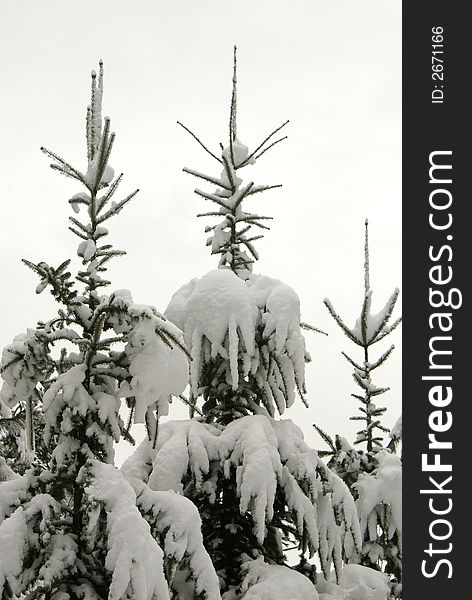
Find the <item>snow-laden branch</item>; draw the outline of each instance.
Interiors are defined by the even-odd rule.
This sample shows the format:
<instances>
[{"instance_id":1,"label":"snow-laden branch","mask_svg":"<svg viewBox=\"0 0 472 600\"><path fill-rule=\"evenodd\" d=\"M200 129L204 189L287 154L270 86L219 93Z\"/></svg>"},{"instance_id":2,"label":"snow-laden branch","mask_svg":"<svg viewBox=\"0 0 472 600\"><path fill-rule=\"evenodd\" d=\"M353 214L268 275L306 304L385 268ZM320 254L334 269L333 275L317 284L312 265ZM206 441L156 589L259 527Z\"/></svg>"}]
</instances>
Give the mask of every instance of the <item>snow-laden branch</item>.
<instances>
[{"instance_id":1,"label":"snow-laden branch","mask_svg":"<svg viewBox=\"0 0 472 600\"><path fill-rule=\"evenodd\" d=\"M342 557L353 554L361 544L360 530L353 498L345 484L325 466L316 453L305 444L301 430L288 420L280 421L261 415L253 415L233 421L223 429L195 421L170 421L161 425L155 450L145 441L123 465L122 470L126 476L141 476L152 490L172 490L182 494L189 475L197 492L205 494L211 502L215 501L219 481L236 476L236 488L241 514L251 514L254 524L254 534L262 545L267 534L267 527L272 518L277 490L283 491L288 508L292 511L300 537L307 535L312 553L319 551L324 570L329 571L332 559L340 569ZM152 462L152 469L143 469L142 464Z\"/></svg>"}]
</instances>

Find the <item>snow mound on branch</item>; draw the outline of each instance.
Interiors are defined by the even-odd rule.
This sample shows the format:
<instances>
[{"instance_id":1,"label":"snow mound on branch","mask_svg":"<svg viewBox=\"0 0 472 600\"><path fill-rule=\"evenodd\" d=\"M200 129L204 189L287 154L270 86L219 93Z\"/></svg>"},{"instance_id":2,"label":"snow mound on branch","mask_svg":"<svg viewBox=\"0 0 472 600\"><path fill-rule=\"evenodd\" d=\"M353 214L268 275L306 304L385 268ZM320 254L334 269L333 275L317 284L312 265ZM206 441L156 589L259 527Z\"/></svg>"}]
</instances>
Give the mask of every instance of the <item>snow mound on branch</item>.
<instances>
[{"instance_id":1,"label":"snow mound on branch","mask_svg":"<svg viewBox=\"0 0 472 600\"><path fill-rule=\"evenodd\" d=\"M316 589L309 579L300 573L284 566L276 565L270 565L264 562L263 557L261 557L256 560L246 562L243 567L245 574L241 587L242 595L240 600L319 600L319 596Z\"/></svg>"},{"instance_id":2,"label":"snow mound on branch","mask_svg":"<svg viewBox=\"0 0 472 600\"><path fill-rule=\"evenodd\" d=\"M343 567L341 571L340 580L341 587L347 591L347 600L388 600L390 593L387 575L373 569L354 564L350 564Z\"/></svg>"},{"instance_id":3,"label":"snow mound on branch","mask_svg":"<svg viewBox=\"0 0 472 600\"><path fill-rule=\"evenodd\" d=\"M184 331L187 317L187 308L189 300L199 280L198 278L194 278L179 288L172 297L172 298L165 312L166 317L182 331Z\"/></svg>"},{"instance_id":4,"label":"snow mound on branch","mask_svg":"<svg viewBox=\"0 0 472 600\"><path fill-rule=\"evenodd\" d=\"M18 490L14 501L14 484L34 483L26 476L0 485L0 499L5 495L10 497L7 518L0 524L0 596L4 590L6 580L15 591L17 582L16 575L21 576L21 585L23 589L33 584L32 594L37 589L50 588L52 583L67 572L74 575L77 571L76 543L69 534L54 534L54 527L51 527L51 521L59 519L61 510L59 503L50 494L37 494L31 498L31 488L27 497L24 496L24 490ZM26 570L21 559L31 551L43 551L44 562L38 564L36 560ZM25 506L12 507L23 501ZM3 557L3 549L8 550ZM7 566L3 574L2 566Z\"/></svg>"},{"instance_id":5,"label":"snow mound on branch","mask_svg":"<svg viewBox=\"0 0 472 600\"><path fill-rule=\"evenodd\" d=\"M120 472L110 465L91 460L88 480L84 490L90 500L103 503L107 516L108 548L105 566L112 574L109 596L109 600L119 600L132 594L133 600L169 600L168 587L163 572L163 552L151 534L149 525L142 517L136 505L136 493ZM82 473L87 479L87 472Z\"/></svg>"},{"instance_id":6,"label":"snow mound on branch","mask_svg":"<svg viewBox=\"0 0 472 600\"><path fill-rule=\"evenodd\" d=\"M324 579L323 574L318 574L316 587L319 593L319 600L388 600L390 597L390 591L388 583L388 576L383 573L367 567L355 564L350 564L342 567L340 571L339 582L336 584L336 576L333 572L328 581Z\"/></svg>"},{"instance_id":7,"label":"snow mound on branch","mask_svg":"<svg viewBox=\"0 0 472 600\"><path fill-rule=\"evenodd\" d=\"M281 477L282 467L277 447L277 438L268 419L261 416L252 416L240 419L229 424L219 438L220 444L220 456L223 463L226 477L228 477L231 465L236 468L237 492L240 498L240 510L242 514L251 511L255 524L255 533L259 542L263 543L266 532L265 522L270 522L273 516L273 508L278 479Z\"/></svg>"},{"instance_id":8,"label":"snow mound on branch","mask_svg":"<svg viewBox=\"0 0 472 600\"><path fill-rule=\"evenodd\" d=\"M23 565L24 541L27 534L26 520L23 508L19 507L10 517L1 523L0 528L0 592L2 592L7 582L15 595L17 590L17 578L21 573Z\"/></svg>"},{"instance_id":9,"label":"snow mound on branch","mask_svg":"<svg viewBox=\"0 0 472 600\"><path fill-rule=\"evenodd\" d=\"M291 333L297 330L300 320L300 302L297 294L291 287L278 280L261 275L252 275L248 283L250 296L258 308L266 310L263 317L264 329L263 335L267 337L275 332L276 344L277 352L282 352L284 346Z\"/></svg>"},{"instance_id":10,"label":"snow mound on branch","mask_svg":"<svg viewBox=\"0 0 472 600\"><path fill-rule=\"evenodd\" d=\"M169 599L168 585L164 575L164 556L178 565L182 565L189 570L195 582L195 595L203 594L204 600L220 600L219 582L210 559L203 545L200 517L196 508L191 501L170 491L153 491L141 481L134 478L127 478L113 466L91 460L81 473L89 503L100 502L104 507L107 514L108 548L106 567L112 574L109 599L114 600L131 597L135 600ZM93 548L99 510L88 511L89 519L87 527L89 545ZM160 538L163 549L157 543Z\"/></svg>"},{"instance_id":11,"label":"snow mound on branch","mask_svg":"<svg viewBox=\"0 0 472 600\"><path fill-rule=\"evenodd\" d=\"M119 397L135 397L135 423L143 423L147 409L156 408L158 416L167 415L169 403L172 395L178 395L183 392L188 382L188 361L183 348L183 338L180 329L161 315L153 306L134 304L129 290L118 290L113 293L109 316L106 322L117 334L125 334L128 341L125 351L130 360L129 372L132 376L131 382L123 381L118 392Z\"/></svg>"},{"instance_id":12,"label":"snow mound on branch","mask_svg":"<svg viewBox=\"0 0 472 600\"><path fill-rule=\"evenodd\" d=\"M359 493L359 497L356 502L362 531L369 529L370 538L373 542L377 538L376 521L372 519L374 507L380 504L389 505L391 516L388 531L390 539L397 530L401 542L402 526L402 466L400 458L386 450L382 450L375 455L379 464L371 474L361 474L355 486Z\"/></svg>"},{"instance_id":13,"label":"snow mound on branch","mask_svg":"<svg viewBox=\"0 0 472 600\"><path fill-rule=\"evenodd\" d=\"M179 493L183 493L182 481L188 469L190 469L198 487L202 485L204 476L209 472L210 461L219 459L219 443L213 439L221 434L220 430L210 425L206 425L191 420L189 421L171 421L160 426L157 445L159 460L153 463L152 472L149 479L149 484L152 489L161 490L167 490L172 489ZM126 473L129 468L127 460L123 467Z\"/></svg>"},{"instance_id":14,"label":"snow mound on branch","mask_svg":"<svg viewBox=\"0 0 472 600\"><path fill-rule=\"evenodd\" d=\"M78 547L73 535L61 533L63 534L56 534L51 536L48 546L48 552L49 556L39 570L38 577L36 584L37 588L44 587L49 590L59 578L68 572L74 575L77 573L77 553Z\"/></svg>"},{"instance_id":15,"label":"snow mound on branch","mask_svg":"<svg viewBox=\"0 0 472 600\"><path fill-rule=\"evenodd\" d=\"M148 407L156 405L159 417L168 414L169 399L173 395L179 395L184 391L188 380L188 361L181 349L167 346L156 334L156 325L153 319L144 319L133 329L125 350L130 359L129 371L132 376L131 383L123 382L120 387L119 396L124 397L131 396L135 398L135 423L143 423L145 414Z\"/></svg>"},{"instance_id":16,"label":"snow mound on branch","mask_svg":"<svg viewBox=\"0 0 472 600\"><path fill-rule=\"evenodd\" d=\"M191 383L193 394L198 394L202 365L219 355L229 363L228 375L233 391L237 389L241 377L247 377L251 372L266 398L274 397L278 409L281 413L293 403L295 387L304 390L305 342L300 330L300 304L298 296L292 288L278 280L260 275L251 275L245 282L229 269L223 268L209 272L200 279L194 279L180 288L173 296L165 312L167 317L184 332L185 341L192 355L191 372ZM263 342L256 344L256 331L261 328ZM273 415L273 407L269 405L269 412Z\"/></svg>"},{"instance_id":17,"label":"snow mound on branch","mask_svg":"<svg viewBox=\"0 0 472 600\"><path fill-rule=\"evenodd\" d=\"M43 408L45 428L44 433L44 441L48 445L54 431L60 428L61 434L52 454L53 461L58 465L65 465L73 461L73 457L78 448L78 442L67 434L73 429L73 420L79 417L83 419L88 411L96 409L96 401L87 391L83 384L85 378L86 364L80 364L59 375L56 380L47 390L43 398Z\"/></svg>"},{"instance_id":18,"label":"snow mound on branch","mask_svg":"<svg viewBox=\"0 0 472 600\"><path fill-rule=\"evenodd\" d=\"M99 161L100 157L98 153L97 155L93 160L89 161L87 170L83 177L85 184L90 187L96 186L101 187L110 184L114 177L114 169L110 165L106 165L100 177L99 181L97 181L99 166Z\"/></svg>"},{"instance_id":19,"label":"snow mound on branch","mask_svg":"<svg viewBox=\"0 0 472 600\"><path fill-rule=\"evenodd\" d=\"M247 353L252 356L254 352L254 335L255 317L245 283L231 271L227 269L219 269L208 273L195 283L191 292L188 284L179 290L174 296L166 312L167 316L176 311L172 305L176 304L185 315L183 325L186 344L191 350L193 360L191 367L191 384L195 394L197 390L201 364L202 338L209 340L211 359L219 355L230 361L230 366L233 390L238 388L238 352L240 341L244 344ZM184 310L185 298L187 302ZM226 345L224 340L228 337Z\"/></svg>"},{"instance_id":20,"label":"snow mound on branch","mask_svg":"<svg viewBox=\"0 0 472 600\"><path fill-rule=\"evenodd\" d=\"M185 562L195 582L194 597L203 593L206 600L220 600L219 581L210 558L203 545L203 539L201 531L201 519L197 508L191 501L170 491L160 492L151 490L141 482L135 480L130 482L136 493L138 506L141 511L151 516L160 534L163 538L163 547L166 556L172 558L178 563Z\"/></svg>"},{"instance_id":21,"label":"snow mound on branch","mask_svg":"<svg viewBox=\"0 0 472 600\"><path fill-rule=\"evenodd\" d=\"M28 473L20 477L16 476L6 481L0 482L0 524L13 513L15 509L20 506L27 496L29 488L32 484L33 479Z\"/></svg>"},{"instance_id":22,"label":"snow mound on branch","mask_svg":"<svg viewBox=\"0 0 472 600\"><path fill-rule=\"evenodd\" d=\"M297 513L298 527L302 532L304 526L308 531L310 540L316 540L311 549L319 551L321 560L325 570L332 557L337 565L341 564L343 547L348 557L353 555L356 549L361 547L361 535L354 501L345 483L320 460L316 451L305 443L301 429L289 420L273 421L273 426L277 434L280 454L284 466L282 482L288 506ZM344 531L340 529L333 517L336 513L342 516ZM303 482L312 492L307 496L300 487L299 482ZM322 471L326 482L326 488L319 477L318 471ZM324 493L325 489L330 492L329 496Z\"/></svg>"},{"instance_id":23,"label":"snow mound on branch","mask_svg":"<svg viewBox=\"0 0 472 600\"><path fill-rule=\"evenodd\" d=\"M122 471L127 475L139 473L152 489L161 490L171 489L183 494L183 482L189 473L197 491L205 493L214 503L218 479L229 478L235 473L240 509L243 514L250 512L254 522L254 533L262 544L267 531L266 527L272 518L277 487L283 490L287 505L294 514L299 532L307 534L311 552L319 551L324 567L329 570L332 558L340 568L343 548L349 557L361 546L361 537L354 499L343 481L326 467L315 451L305 444L301 430L288 420L278 421L264 415L252 415L235 420L224 429L194 421L171 421L160 425L156 448L152 449L148 441L144 440L136 452L123 464ZM152 461L152 470L139 466ZM334 519L335 513L339 518L340 526Z\"/></svg>"},{"instance_id":24,"label":"snow mound on branch","mask_svg":"<svg viewBox=\"0 0 472 600\"><path fill-rule=\"evenodd\" d=\"M234 166L239 167L248 158L249 152L249 148L237 139L233 140L231 146L226 146L222 152L222 156L232 165L232 158L234 158ZM253 156L246 164L253 164L256 162ZM223 171L222 178L226 173L226 171Z\"/></svg>"},{"instance_id":25,"label":"snow mound on branch","mask_svg":"<svg viewBox=\"0 0 472 600\"><path fill-rule=\"evenodd\" d=\"M47 349L45 344L38 338L36 329L28 329L26 333L17 335L12 343L3 348L1 363L3 383L0 393L0 399L6 406L12 408L20 402L24 402L32 396L36 384L44 378L44 370L47 364Z\"/></svg>"}]
</instances>

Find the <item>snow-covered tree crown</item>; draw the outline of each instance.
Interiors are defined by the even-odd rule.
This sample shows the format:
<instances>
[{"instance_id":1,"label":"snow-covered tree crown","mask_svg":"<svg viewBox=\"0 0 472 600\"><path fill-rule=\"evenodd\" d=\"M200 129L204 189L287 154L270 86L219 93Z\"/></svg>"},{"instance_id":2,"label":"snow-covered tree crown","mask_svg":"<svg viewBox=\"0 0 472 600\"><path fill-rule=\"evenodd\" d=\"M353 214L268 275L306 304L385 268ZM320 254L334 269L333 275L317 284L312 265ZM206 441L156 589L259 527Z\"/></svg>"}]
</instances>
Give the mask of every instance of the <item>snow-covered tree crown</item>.
<instances>
[{"instance_id":1,"label":"snow-covered tree crown","mask_svg":"<svg viewBox=\"0 0 472 600\"><path fill-rule=\"evenodd\" d=\"M340 573L342 561L360 549L360 532L353 499L345 485L304 442L302 433L292 422L275 420L276 413L282 414L294 401L297 390L305 402L304 366L308 359L300 319L300 301L295 291L280 280L251 272L251 265L240 255L240 243L230 244L225 237L220 248L217 236L228 228L240 215L250 225L255 216L240 212L242 200L250 195L251 188L241 198L223 189L237 170L254 158L246 148L242 153L236 134L236 81L234 64L229 146L222 154L223 175L219 181L191 172L219 186L213 201L220 204L220 211L214 214L224 218L219 234L216 229L210 241L222 255L221 267L188 282L174 294L164 314L182 330L193 359L190 370L190 404L200 416L186 421L169 421L161 425L155 448L146 439L122 468L124 473L137 478L156 490L172 489L192 499L199 508L204 539L219 577L224 599L273 597L262 581L266 573L278 573L279 568L309 599L318 597L312 583L316 578L316 566L307 559L315 553L327 577L332 564ZM284 550L295 545L300 551L299 571L281 567L285 562ZM204 398L200 409L195 405L199 398Z\"/></svg>"},{"instance_id":2,"label":"snow-covered tree crown","mask_svg":"<svg viewBox=\"0 0 472 600\"><path fill-rule=\"evenodd\" d=\"M252 273L252 263L259 257L252 243L261 236L251 237L250 231L254 225L261 229L269 229L262 221L270 218L243 211L243 202L256 193L281 186L255 186L252 181L244 187L237 173L246 166L253 163L269 149L286 138L282 137L271 143L273 136L286 125L288 120L275 130L251 153L239 140L237 134L237 63L235 46L233 58L233 72L229 127L229 143L226 148L221 144L221 156L214 154L186 127L182 125L223 168L219 179L188 169L183 170L218 187L211 195L196 189L197 194L217 204L219 211L203 213L197 216L216 216L222 219L216 226L206 228L212 233L208 241L213 253L221 255L218 269L188 283L175 293L166 311L166 316L184 332L185 341L191 353L191 397L189 402L194 408L197 396L204 397L203 414L206 419L227 423L234 419L263 410L272 416L278 411L281 415L293 402L297 391L306 405L304 363L310 360L301 330L305 328L315 329L300 322L300 301L295 291L280 280ZM253 255L251 259L246 253L246 249Z\"/></svg>"},{"instance_id":3,"label":"snow-covered tree crown","mask_svg":"<svg viewBox=\"0 0 472 600\"><path fill-rule=\"evenodd\" d=\"M181 332L152 306L135 304L126 289L99 296L99 290L110 283L103 278L108 260L124 253L102 242L108 232L102 224L120 212L136 192L115 203L111 200L123 176L113 179L113 171L108 162L114 138L109 119L102 120L103 66L98 74L92 73L92 100L87 112L87 170L80 171L51 151L42 149L53 161L52 168L84 185L86 191L74 195L69 202L76 213L85 206L83 220L71 216L73 233L81 239L77 251L83 265L75 279L68 270L70 259L54 268L45 263L24 262L41 277L37 294L49 286L60 307L56 317L19 336L2 352L2 380L0 415L8 419L8 412L24 406L30 451L33 447L32 414L41 408L46 460L38 461L21 477L1 460L0 507L0 596L6 599L23 597L53 600L169 600L175 572L180 564L193 577L196 599L219 600L218 580L202 542L198 513L191 502L167 491L156 495L142 483L126 478L113 466L113 442L128 434L119 414L121 398L126 398L135 422L146 422L151 445L155 443L159 415L167 414L169 399L183 391L188 381L188 362ZM67 346L53 353L57 343Z\"/></svg>"},{"instance_id":4,"label":"snow-covered tree crown","mask_svg":"<svg viewBox=\"0 0 472 600\"><path fill-rule=\"evenodd\" d=\"M286 138L286 136L271 141L278 132L288 124L288 120L274 130L252 151L239 140L237 134L237 69L236 46L234 49L232 90L229 123L229 142L226 147L220 143L220 153L213 153L194 133L181 123L177 122L200 144L200 146L222 166L221 176L215 177L187 168L183 171L218 187L213 193L196 189L195 194L217 205L218 210L197 214L198 217L216 216L221 219L216 225L206 227L205 232L212 232L206 243L211 247L212 254L220 254L219 267L229 268L244 280L252 270L252 264L259 258L254 242L264 236L260 233L256 235L252 234L253 227L263 230L270 229L264 222L272 218L243 210L243 201L256 194L272 189L281 187L281 185L256 185L251 181L245 185L237 173L248 165L252 165L268 150Z\"/></svg>"}]
</instances>

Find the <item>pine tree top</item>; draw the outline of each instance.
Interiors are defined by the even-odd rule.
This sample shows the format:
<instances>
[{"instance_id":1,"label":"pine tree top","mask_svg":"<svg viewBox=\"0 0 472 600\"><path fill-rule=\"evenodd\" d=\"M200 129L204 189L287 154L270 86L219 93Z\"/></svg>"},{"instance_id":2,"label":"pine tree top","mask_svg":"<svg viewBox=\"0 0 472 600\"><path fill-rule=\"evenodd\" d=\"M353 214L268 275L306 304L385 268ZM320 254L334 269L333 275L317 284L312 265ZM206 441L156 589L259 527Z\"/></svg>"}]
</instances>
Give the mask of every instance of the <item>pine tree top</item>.
<instances>
[{"instance_id":1,"label":"pine tree top","mask_svg":"<svg viewBox=\"0 0 472 600\"><path fill-rule=\"evenodd\" d=\"M217 187L212 193L196 189L195 194L217 205L214 211L199 213L197 217L215 217L221 220L216 225L208 226L204 230L210 234L207 243L212 253L220 255L219 268L228 268L245 280L252 270L252 265L259 257L254 242L263 237L262 231L269 229L266 222L272 218L255 213L246 211L244 207L252 195L280 187L282 185L255 185L253 180L243 186L243 181L239 176L240 171L246 166L255 164L258 159L277 144L285 140L287 135L272 141L274 137L288 124L288 120L274 130L252 151L238 139L237 130L237 50L234 46L232 86L229 121L229 137L227 145L220 143L218 152L213 152L187 127L180 122L177 123L189 133L210 156L220 164L222 170L219 176L211 176L189 168L183 168L185 172ZM251 233L254 227L259 231L255 234Z\"/></svg>"}]
</instances>

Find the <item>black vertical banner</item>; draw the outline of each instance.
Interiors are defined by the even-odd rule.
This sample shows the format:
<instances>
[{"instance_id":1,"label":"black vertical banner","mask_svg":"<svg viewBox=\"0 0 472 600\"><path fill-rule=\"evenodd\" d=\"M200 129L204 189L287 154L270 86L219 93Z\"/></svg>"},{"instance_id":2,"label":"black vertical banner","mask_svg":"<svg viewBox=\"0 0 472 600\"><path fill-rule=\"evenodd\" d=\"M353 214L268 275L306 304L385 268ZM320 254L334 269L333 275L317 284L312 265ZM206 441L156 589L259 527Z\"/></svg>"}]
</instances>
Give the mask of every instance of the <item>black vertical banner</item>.
<instances>
[{"instance_id":1,"label":"black vertical banner","mask_svg":"<svg viewBox=\"0 0 472 600\"><path fill-rule=\"evenodd\" d=\"M469 280L471 276L472 240L471 151L468 146L471 135L470 116L472 105L468 93L471 77L472 38L467 2L430 0L403 3L403 170L404 352L403 356L404 378L403 396L404 428L403 452L404 464L404 599L409 600L441 600L465 596L472 570L468 541L472 536L472 440L471 415L472 395L467 380L472 376Z\"/></svg>"}]
</instances>

